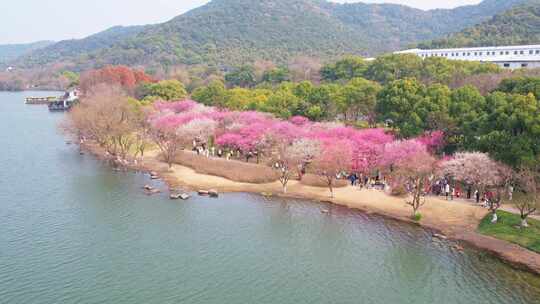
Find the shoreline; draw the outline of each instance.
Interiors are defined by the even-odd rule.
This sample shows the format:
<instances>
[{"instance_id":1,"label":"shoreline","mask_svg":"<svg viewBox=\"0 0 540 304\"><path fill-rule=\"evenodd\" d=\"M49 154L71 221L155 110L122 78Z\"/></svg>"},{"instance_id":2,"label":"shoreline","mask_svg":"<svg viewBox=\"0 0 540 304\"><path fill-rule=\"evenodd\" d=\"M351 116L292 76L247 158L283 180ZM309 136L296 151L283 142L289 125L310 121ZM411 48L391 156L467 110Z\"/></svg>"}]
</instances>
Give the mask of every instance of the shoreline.
<instances>
[{"instance_id":1,"label":"shoreline","mask_svg":"<svg viewBox=\"0 0 540 304\"><path fill-rule=\"evenodd\" d=\"M478 233L477 228L481 220L490 212L483 208L457 201L448 201L435 197L429 197L420 211L423 216L421 221L415 222L410 218L411 212L410 206L405 204L404 198L394 197L377 190L366 189L360 190L355 187L336 188L334 198L329 198L329 189L303 185L294 180L289 181L287 193L282 193L282 188L279 182L256 184L236 182L220 177L198 173L188 167L176 164L169 170L168 165L158 159L157 151L149 151L140 164L128 164L126 168L147 172L156 172L163 181L167 184L169 189L183 189L192 191L214 189L222 193L236 193L240 192L256 194L270 193L274 196L288 198L296 198L312 200L343 206L369 214L374 214L404 222L412 223L445 235L450 240L462 242L491 254L517 269L524 270L540 276L540 254L534 252L515 244ZM101 148L89 143L81 145L81 149L91 153L100 159L107 159Z\"/></svg>"}]
</instances>

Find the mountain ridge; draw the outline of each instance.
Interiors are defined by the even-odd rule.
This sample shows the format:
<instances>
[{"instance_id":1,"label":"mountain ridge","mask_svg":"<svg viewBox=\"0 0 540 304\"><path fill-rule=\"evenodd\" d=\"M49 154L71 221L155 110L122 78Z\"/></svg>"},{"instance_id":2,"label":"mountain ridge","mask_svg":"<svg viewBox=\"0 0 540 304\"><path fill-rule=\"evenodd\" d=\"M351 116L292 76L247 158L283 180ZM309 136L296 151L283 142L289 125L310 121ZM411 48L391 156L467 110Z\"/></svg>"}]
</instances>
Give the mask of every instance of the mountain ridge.
<instances>
[{"instance_id":1,"label":"mountain ridge","mask_svg":"<svg viewBox=\"0 0 540 304\"><path fill-rule=\"evenodd\" d=\"M42 40L44 41L39 41L28 43L4 44L0 45L0 63L7 62L15 59L21 56L38 49L46 47L55 43L54 41Z\"/></svg>"},{"instance_id":2,"label":"mountain ridge","mask_svg":"<svg viewBox=\"0 0 540 304\"><path fill-rule=\"evenodd\" d=\"M80 69L109 64L123 64L133 66L168 66L178 64L197 64L202 63L219 66L239 65L257 60L270 60L281 64L296 56L304 55L325 58L332 58L350 54L369 56L396 50L423 41L437 38L481 22L525 0L486 0L479 4L453 9L441 9L426 11L401 5L353 3L341 4L320 0L214 0L161 24L142 26L137 28L127 27L111 36L103 35L104 32L76 41L63 41L49 47L38 50L17 60L17 64L29 67L60 62L69 62Z\"/></svg>"},{"instance_id":3,"label":"mountain ridge","mask_svg":"<svg viewBox=\"0 0 540 304\"><path fill-rule=\"evenodd\" d=\"M436 40L426 42L419 44L419 48L441 48L464 47L498 46L503 45L532 44L540 44L540 0L531 0L526 2L494 16L488 20L479 24L465 29L461 31Z\"/></svg>"}]
</instances>

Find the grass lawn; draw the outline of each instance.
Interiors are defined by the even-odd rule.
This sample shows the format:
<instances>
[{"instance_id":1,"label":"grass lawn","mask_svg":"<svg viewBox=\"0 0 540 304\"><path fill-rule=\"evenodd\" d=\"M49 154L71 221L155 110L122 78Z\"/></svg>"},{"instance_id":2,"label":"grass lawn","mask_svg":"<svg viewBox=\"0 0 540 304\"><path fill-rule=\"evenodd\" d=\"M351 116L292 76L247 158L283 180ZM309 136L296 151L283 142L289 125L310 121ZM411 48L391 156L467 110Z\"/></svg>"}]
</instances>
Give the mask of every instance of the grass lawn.
<instances>
[{"instance_id":1,"label":"grass lawn","mask_svg":"<svg viewBox=\"0 0 540 304\"><path fill-rule=\"evenodd\" d=\"M529 218L527 221L530 227L523 229L519 229L519 227L521 220L519 215L514 214L503 211L497 211L498 219L498 223L494 224L491 224L491 214L488 214L482 221L479 226L479 232L485 235L492 236L499 239L508 241L519 245L533 251L540 253L540 221Z\"/></svg>"}]
</instances>

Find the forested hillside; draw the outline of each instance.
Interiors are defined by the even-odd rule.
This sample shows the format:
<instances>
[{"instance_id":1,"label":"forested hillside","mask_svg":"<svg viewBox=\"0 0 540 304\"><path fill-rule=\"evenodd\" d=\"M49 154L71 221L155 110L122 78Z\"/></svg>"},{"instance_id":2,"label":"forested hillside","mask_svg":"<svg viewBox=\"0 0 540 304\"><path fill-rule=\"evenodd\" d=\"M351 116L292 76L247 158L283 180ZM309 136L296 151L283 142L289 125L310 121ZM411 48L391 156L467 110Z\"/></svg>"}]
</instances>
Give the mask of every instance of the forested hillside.
<instances>
[{"instance_id":1,"label":"forested hillside","mask_svg":"<svg viewBox=\"0 0 540 304\"><path fill-rule=\"evenodd\" d=\"M145 29L145 26L127 26L129 27L116 26L83 39L64 40L44 48L39 49L24 57L18 61L19 65L26 66L34 66L54 62L70 61L77 63L87 61L91 61L98 66L101 62L101 58L98 51L106 49L113 46L114 44L140 32ZM112 60L106 63L115 63Z\"/></svg>"},{"instance_id":2,"label":"forested hillside","mask_svg":"<svg viewBox=\"0 0 540 304\"><path fill-rule=\"evenodd\" d=\"M459 47L491 46L504 45L535 44L540 44L540 1L533 0L497 15L485 22L444 38L421 44L420 48L436 48Z\"/></svg>"},{"instance_id":3,"label":"forested hillside","mask_svg":"<svg viewBox=\"0 0 540 304\"><path fill-rule=\"evenodd\" d=\"M228 67L263 59L283 63L298 55L304 55L322 58L332 58L347 54L370 56L407 47L420 41L433 39L481 22L525 0L486 0L479 5L462 7L451 10L438 10L424 11L400 5L386 4L340 4L319 0L213 0L208 4L177 17L165 23L143 27L116 28L112 33L108 31L80 40L64 41L25 57L17 62L18 66L31 67L57 62L72 63L78 70L108 64L117 64L153 66L170 66L178 64L204 64Z\"/></svg>"},{"instance_id":4,"label":"forested hillside","mask_svg":"<svg viewBox=\"0 0 540 304\"><path fill-rule=\"evenodd\" d=\"M6 62L11 61L21 56L33 51L53 44L53 41L41 41L32 43L24 44L10 44L0 45L0 64Z\"/></svg>"}]
</instances>

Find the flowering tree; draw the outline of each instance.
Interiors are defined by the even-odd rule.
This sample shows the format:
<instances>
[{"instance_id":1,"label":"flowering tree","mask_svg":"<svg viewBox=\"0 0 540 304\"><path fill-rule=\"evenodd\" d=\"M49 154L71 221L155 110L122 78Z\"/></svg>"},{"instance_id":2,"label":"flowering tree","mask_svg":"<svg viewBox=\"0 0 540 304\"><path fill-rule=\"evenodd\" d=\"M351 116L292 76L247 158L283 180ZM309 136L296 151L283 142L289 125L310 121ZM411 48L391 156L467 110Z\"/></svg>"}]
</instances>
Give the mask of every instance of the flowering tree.
<instances>
[{"instance_id":1,"label":"flowering tree","mask_svg":"<svg viewBox=\"0 0 540 304\"><path fill-rule=\"evenodd\" d=\"M417 140L412 139L410 140L395 141L389 143L384 146L384 150L380 160L381 167L393 171L395 164L404 159L410 158L420 153L426 152L426 146Z\"/></svg>"},{"instance_id":2,"label":"flowering tree","mask_svg":"<svg viewBox=\"0 0 540 304\"><path fill-rule=\"evenodd\" d=\"M313 166L315 173L325 180L330 191L330 197L334 198L334 193L333 189L335 180L341 173L350 169L352 156L351 146L351 142L347 140L342 140L334 142L327 141L322 144L321 153L314 159Z\"/></svg>"},{"instance_id":3,"label":"flowering tree","mask_svg":"<svg viewBox=\"0 0 540 304\"><path fill-rule=\"evenodd\" d=\"M259 156L267 151L269 146L268 139L265 135L270 125L265 122L258 122L260 123L248 124L244 124L238 123L233 130L231 129L217 138L216 143L220 146L239 151L246 157L247 162L251 156L257 156L257 163L259 160Z\"/></svg>"},{"instance_id":4,"label":"flowering tree","mask_svg":"<svg viewBox=\"0 0 540 304\"><path fill-rule=\"evenodd\" d=\"M132 92L136 86L142 83L150 83L156 81L151 77L143 72L144 71L135 70L125 66L108 66L96 70L92 70L82 74L80 78L80 87L83 92L89 92L94 87L101 84L116 85L120 86L129 92Z\"/></svg>"},{"instance_id":5,"label":"flowering tree","mask_svg":"<svg viewBox=\"0 0 540 304\"><path fill-rule=\"evenodd\" d=\"M493 215L492 223L497 222L497 218L496 211L501 207L503 192L508 184L512 172L510 168L491 159L486 153L474 152L456 153L453 159L448 160L442 163L440 167L440 171L443 175L452 177L455 179L477 187L479 191L494 190L495 192L487 201L489 208Z\"/></svg>"},{"instance_id":6,"label":"flowering tree","mask_svg":"<svg viewBox=\"0 0 540 304\"><path fill-rule=\"evenodd\" d=\"M352 138L353 143L354 141L353 152L352 167L354 171L368 174L380 164L384 150L384 146L394 140L393 136L388 134L382 129L368 129L366 130L356 131L354 136Z\"/></svg>"},{"instance_id":7,"label":"flowering tree","mask_svg":"<svg viewBox=\"0 0 540 304\"><path fill-rule=\"evenodd\" d=\"M215 131L217 123L211 119L205 118L196 118L183 125L179 126L176 131L183 145L185 146L192 142L207 145L208 141Z\"/></svg>"},{"instance_id":8,"label":"flowering tree","mask_svg":"<svg viewBox=\"0 0 540 304\"><path fill-rule=\"evenodd\" d=\"M425 203L425 185L429 183L435 169L436 159L428 153L426 149L422 150L419 150L413 153L404 154L404 157L399 160L395 163L395 170L392 174L395 176L394 185L401 183L407 190L411 197L405 202L413 208L413 218L418 218L418 211Z\"/></svg>"},{"instance_id":9,"label":"flowering tree","mask_svg":"<svg viewBox=\"0 0 540 304\"><path fill-rule=\"evenodd\" d=\"M539 205L539 195L538 191L539 187L538 180L538 174L533 170L529 168L521 168L516 174L517 188L517 195L513 197L513 201L515 205L520 211L521 223L521 228L525 228L528 227L527 218L536 211Z\"/></svg>"},{"instance_id":10,"label":"flowering tree","mask_svg":"<svg viewBox=\"0 0 540 304\"><path fill-rule=\"evenodd\" d=\"M153 105L156 110L160 112L164 112L168 111L172 113L177 113L175 114L192 111L196 111L198 109L202 108L201 105L194 101L190 100L181 100L183 101L170 102L160 101L156 101Z\"/></svg>"},{"instance_id":11,"label":"flowering tree","mask_svg":"<svg viewBox=\"0 0 540 304\"><path fill-rule=\"evenodd\" d=\"M93 140L106 150L111 155L125 159L130 149L135 141L132 135L136 128L136 117L123 90L120 87L101 84L92 88L81 101L68 115L68 130L76 133L79 139L88 139Z\"/></svg>"},{"instance_id":12,"label":"flowering tree","mask_svg":"<svg viewBox=\"0 0 540 304\"><path fill-rule=\"evenodd\" d=\"M293 142L291 146L287 148L287 155L292 161L295 166L299 179L301 180L303 175L306 170L307 166L313 162L320 154L321 148L321 143L316 140L302 138Z\"/></svg>"},{"instance_id":13,"label":"flowering tree","mask_svg":"<svg viewBox=\"0 0 540 304\"><path fill-rule=\"evenodd\" d=\"M289 121L293 124L299 126L305 126L309 124L310 122L308 118L301 116L294 116L289 119Z\"/></svg>"},{"instance_id":14,"label":"flowering tree","mask_svg":"<svg viewBox=\"0 0 540 304\"><path fill-rule=\"evenodd\" d=\"M151 121L152 129L150 133L151 138L156 144L159 148L165 161L166 161L169 167L171 169L174 158L179 150L181 149L182 145L183 134L177 132L178 123L177 125L174 120L167 116L159 117Z\"/></svg>"},{"instance_id":15,"label":"flowering tree","mask_svg":"<svg viewBox=\"0 0 540 304\"><path fill-rule=\"evenodd\" d=\"M427 147L429 151L433 153L437 152L443 148L445 144L445 136L444 132L440 131L434 131L430 132L427 132L423 135L417 138L418 141Z\"/></svg>"}]
</instances>

